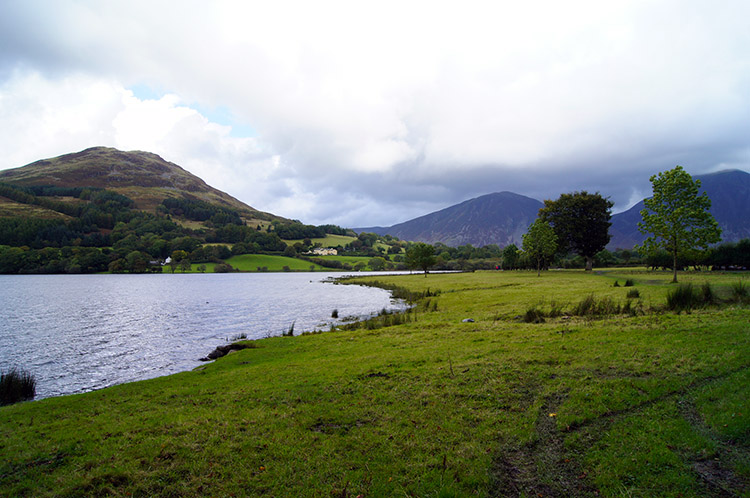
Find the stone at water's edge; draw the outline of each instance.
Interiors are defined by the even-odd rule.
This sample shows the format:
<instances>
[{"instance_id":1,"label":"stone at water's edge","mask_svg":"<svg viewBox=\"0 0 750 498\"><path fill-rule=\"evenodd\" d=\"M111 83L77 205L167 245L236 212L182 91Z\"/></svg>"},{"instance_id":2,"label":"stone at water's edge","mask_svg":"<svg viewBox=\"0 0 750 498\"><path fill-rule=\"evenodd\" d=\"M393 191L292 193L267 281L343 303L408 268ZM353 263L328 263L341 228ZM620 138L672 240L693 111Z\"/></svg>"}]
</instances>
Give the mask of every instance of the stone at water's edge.
<instances>
[{"instance_id":1,"label":"stone at water's edge","mask_svg":"<svg viewBox=\"0 0 750 498\"><path fill-rule=\"evenodd\" d=\"M226 355L233 351L237 351L248 348L248 345L238 344L229 344L231 345L219 346L215 350L205 357L199 359L199 361L209 361L217 359Z\"/></svg>"}]
</instances>

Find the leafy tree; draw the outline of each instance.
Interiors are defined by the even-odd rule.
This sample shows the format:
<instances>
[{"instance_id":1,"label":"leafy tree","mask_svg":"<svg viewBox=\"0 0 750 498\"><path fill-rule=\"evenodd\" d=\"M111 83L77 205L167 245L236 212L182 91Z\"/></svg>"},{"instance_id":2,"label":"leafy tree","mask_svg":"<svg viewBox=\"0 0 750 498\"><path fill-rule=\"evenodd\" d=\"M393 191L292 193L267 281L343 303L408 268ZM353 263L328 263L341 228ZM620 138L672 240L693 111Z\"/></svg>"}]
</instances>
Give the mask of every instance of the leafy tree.
<instances>
[{"instance_id":1,"label":"leafy tree","mask_svg":"<svg viewBox=\"0 0 750 498\"><path fill-rule=\"evenodd\" d=\"M672 282L677 282L678 253L699 247L707 249L709 245L720 241L721 231L715 219L710 213L711 201L706 193L699 195L700 181L694 179L679 165L672 169L651 177L653 196L643 201L646 207L641 213L643 221L638 223L639 229L644 234L651 234L640 247L647 255L662 248L672 255L673 278Z\"/></svg>"},{"instance_id":2,"label":"leafy tree","mask_svg":"<svg viewBox=\"0 0 750 498\"><path fill-rule=\"evenodd\" d=\"M523 234L523 249L536 264L538 277L540 273L542 263L550 258L554 255L557 248L557 237L552 227L546 222L539 218L529 227L527 234Z\"/></svg>"},{"instance_id":3,"label":"leafy tree","mask_svg":"<svg viewBox=\"0 0 750 498\"><path fill-rule=\"evenodd\" d=\"M519 251L518 247L514 244L510 244L503 249L502 254L502 258L503 268L508 269L513 269L517 267L519 258Z\"/></svg>"},{"instance_id":4,"label":"leafy tree","mask_svg":"<svg viewBox=\"0 0 750 498\"><path fill-rule=\"evenodd\" d=\"M185 272L190 271L192 267L191 261L189 259L185 258L186 259L182 259L179 263L180 271L184 273Z\"/></svg>"},{"instance_id":5,"label":"leafy tree","mask_svg":"<svg viewBox=\"0 0 750 498\"><path fill-rule=\"evenodd\" d=\"M374 257L369 260L368 264L373 271L379 271L383 270L386 266L387 262L386 261L383 257Z\"/></svg>"},{"instance_id":6,"label":"leafy tree","mask_svg":"<svg viewBox=\"0 0 750 498\"><path fill-rule=\"evenodd\" d=\"M433 246L422 242L419 242L406 249L406 263L409 268L418 268L423 270L426 278L429 267L435 266L436 260L435 255L435 250Z\"/></svg>"},{"instance_id":7,"label":"leafy tree","mask_svg":"<svg viewBox=\"0 0 750 498\"><path fill-rule=\"evenodd\" d=\"M558 252L574 252L582 256L586 262L586 271L592 271L594 256L609 243L610 237L608 232L610 225L612 202L597 193L591 194L585 191L563 194L556 201L544 200L545 206L539 210L539 216L541 220L551 225L557 237Z\"/></svg>"}]
</instances>

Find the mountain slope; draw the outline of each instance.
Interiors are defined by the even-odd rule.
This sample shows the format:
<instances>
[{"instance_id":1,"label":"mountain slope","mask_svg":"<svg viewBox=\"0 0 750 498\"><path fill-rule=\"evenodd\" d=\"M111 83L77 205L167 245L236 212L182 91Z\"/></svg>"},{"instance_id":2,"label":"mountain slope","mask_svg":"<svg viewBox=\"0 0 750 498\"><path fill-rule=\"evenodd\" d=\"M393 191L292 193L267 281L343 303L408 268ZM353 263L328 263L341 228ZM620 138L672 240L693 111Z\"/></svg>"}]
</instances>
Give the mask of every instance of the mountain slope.
<instances>
[{"instance_id":1,"label":"mountain slope","mask_svg":"<svg viewBox=\"0 0 750 498\"><path fill-rule=\"evenodd\" d=\"M282 218L255 209L227 194L208 185L204 181L173 163L166 161L156 154L139 151L124 152L113 148L93 147L80 152L38 161L22 167L0 172L0 182L25 186L98 187L114 191L133 199L139 209L152 211L167 197L179 197L199 200L236 210L245 218L267 220Z\"/></svg>"},{"instance_id":2,"label":"mountain slope","mask_svg":"<svg viewBox=\"0 0 750 498\"><path fill-rule=\"evenodd\" d=\"M750 173L737 170L729 170L705 175L697 175L693 177L701 181L701 192L707 192L712 202L711 212L714 216L722 230L722 242L735 242L744 238L750 238ZM638 222L642 220L640 212L646 207L642 201L626 211L613 216L610 231L612 238L608 246L609 249L622 248L630 248L644 240L645 236L638 231Z\"/></svg>"},{"instance_id":3,"label":"mountain slope","mask_svg":"<svg viewBox=\"0 0 750 498\"><path fill-rule=\"evenodd\" d=\"M450 246L470 244L477 246L496 244L502 247L513 243L520 246L522 236L533 221L543 204L534 199L510 192L502 192L484 195L418 218L389 227L376 227L355 229L360 232L364 231L377 233L381 235L389 234L404 240L419 241L431 243L441 242Z\"/></svg>"}]
</instances>

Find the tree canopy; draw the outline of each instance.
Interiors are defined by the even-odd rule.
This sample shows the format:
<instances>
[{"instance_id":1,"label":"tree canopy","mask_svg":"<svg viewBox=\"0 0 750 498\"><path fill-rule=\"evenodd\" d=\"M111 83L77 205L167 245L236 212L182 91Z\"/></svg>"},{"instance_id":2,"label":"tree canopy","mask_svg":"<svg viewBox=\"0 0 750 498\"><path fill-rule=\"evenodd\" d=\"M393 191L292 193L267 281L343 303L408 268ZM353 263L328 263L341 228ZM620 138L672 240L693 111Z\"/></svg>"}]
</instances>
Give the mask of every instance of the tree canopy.
<instances>
[{"instance_id":1,"label":"tree canopy","mask_svg":"<svg viewBox=\"0 0 750 498\"><path fill-rule=\"evenodd\" d=\"M421 242L409 246L406 251L406 263L408 267L423 270L426 276L429 268L436 264L435 250L432 245Z\"/></svg>"},{"instance_id":2,"label":"tree canopy","mask_svg":"<svg viewBox=\"0 0 750 498\"><path fill-rule=\"evenodd\" d=\"M592 269L594 256L609 243L610 237L608 232L610 225L612 202L604 198L598 193L591 194L585 191L561 194L557 201L548 200L544 201L545 206L539 210L539 218L551 225L557 237L558 251L566 253L572 251L580 255L585 259L587 272Z\"/></svg>"},{"instance_id":3,"label":"tree canopy","mask_svg":"<svg viewBox=\"0 0 750 498\"><path fill-rule=\"evenodd\" d=\"M530 259L536 262L538 277L543 263L554 255L557 248L557 237L552 227L546 222L538 218L529 228L527 233L523 235L523 250L526 252Z\"/></svg>"},{"instance_id":4,"label":"tree canopy","mask_svg":"<svg viewBox=\"0 0 750 498\"><path fill-rule=\"evenodd\" d=\"M646 207L641 213L643 221L638 223L639 229L644 234L651 234L638 249L648 254L663 249L671 254L673 262L673 282L677 282L677 262L679 253L692 250L697 247L707 249L709 245L720 241L721 231L716 221L709 211L712 202L705 192L699 195L700 181L694 179L679 165L672 169L651 177L653 196L643 201Z\"/></svg>"}]
</instances>

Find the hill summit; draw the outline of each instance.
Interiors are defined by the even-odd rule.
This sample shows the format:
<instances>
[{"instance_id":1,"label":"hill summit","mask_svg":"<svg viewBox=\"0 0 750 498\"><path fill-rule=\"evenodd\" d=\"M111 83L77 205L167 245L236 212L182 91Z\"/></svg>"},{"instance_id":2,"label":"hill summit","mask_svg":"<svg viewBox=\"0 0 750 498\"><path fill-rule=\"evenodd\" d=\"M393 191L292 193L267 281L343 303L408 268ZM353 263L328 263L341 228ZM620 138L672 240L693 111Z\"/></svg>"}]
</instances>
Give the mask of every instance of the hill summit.
<instances>
[{"instance_id":1,"label":"hill summit","mask_svg":"<svg viewBox=\"0 0 750 498\"><path fill-rule=\"evenodd\" d=\"M203 180L173 163L167 161L155 154L141 151L123 151L106 147L92 147L79 152L62 155L54 158L40 160L21 167L0 172L0 181L21 186L94 187L115 191L128 197L134 201L138 209L152 211L166 198L179 197L203 201L237 210L243 217L262 219L282 219L268 213L263 213L227 194L206 184Z\"/></svg>"}]
</instances>

